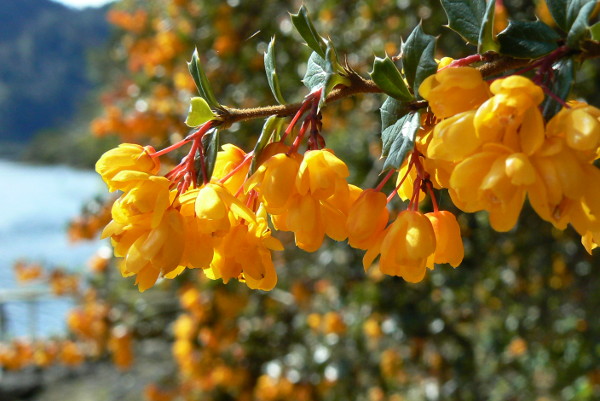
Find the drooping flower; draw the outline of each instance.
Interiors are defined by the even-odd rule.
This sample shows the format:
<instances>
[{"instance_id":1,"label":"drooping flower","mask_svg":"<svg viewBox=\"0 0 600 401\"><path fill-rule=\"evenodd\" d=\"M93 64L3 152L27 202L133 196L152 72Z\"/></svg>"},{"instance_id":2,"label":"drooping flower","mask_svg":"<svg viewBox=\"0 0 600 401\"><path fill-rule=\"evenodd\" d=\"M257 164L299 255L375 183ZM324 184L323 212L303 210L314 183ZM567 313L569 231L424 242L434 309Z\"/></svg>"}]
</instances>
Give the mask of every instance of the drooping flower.
<instances>
[{"instance_id":1,"label":"drooping flower","mask_svg":"<svg viewBox=\"0 0 600 401\"><path fill-rule=\"evenodd\" d=\"M345 163L334 155L332 151L328 149L323 149L319 150L312 150L305 153L296 178L296 189L300 195L310 194L313 199L323 200L328 198L334 194L337 186L345 184L349 171Z\"/></svg>"},{"instance_id":2,"label":"drooping flower","mask_svg":"<svg viewBox=\"0 0 600 401\"><path fill-rule=\"evenodd\" d=\"M475 109L490 97L490 91L480 72L476 69L471 67L449 67L441 70L425 79L419 88L420 95L429 102L429 106L438 119L443 119L467 111Z\"/></svg>"},{"instance_id":3,"label":"drooping flower","mask_svg":"<svg viewBox=\"0 0 600 401\"><path fill-rule=\"evenodd\" d=\"M389 219L389 212L387 208L387 198L385 194L379 191L372 189L365 189L351 207L346 224L348 232L348 242L350 246L359 249L367 249L372 246L377 237L385 228Z\"/></svg>"},{"instance_id":4,"label":"drooping flower","mask_svg":"<svg viewBox=\"0 0 600 401\"><path fill-rule=\"evenodd\" d=\"M440 264L447 263L456 268L462 261L464 257L464 249L459 226L457 221L455 215L448 211L436 211L424 214L431 222L436 238L436 247L433 256L429 258L427 265L433 269L433 263Z\"/></svg>"},{"instance_id":5,"label":"drooping flower","mask_svg":"<svg viewBox=\"0 0 600 401\"><path fill-rule=\"evenodd\" d=\"M155 151L151 146L143 147L136 144L125 143L104 153L97 162L95 167L98 174L100 174L111 192L116 190L123 189L126 184L122 181L114 181L113 178L119 173L125 171L135 171L150 174L156 174L160 167L159 159L149 156Z\"/></svg>"},{"instance_id":6,"label":"drooping flower","mask_svg":"<svg viewBox=\"0 0 600 401\"><path fill-rule=\"evenodd\" d=\"M481 151L465 159L454 168L450 181L450 194L454 203L463 211L470 212L485 210L489 212L490 223L496 231L509 231L516 223L526 196L526 189L534 183L536 179L535 170L529 158L524 153L513 153L511 149L505 146L497 144L485 144Z\"/></svg>"},{"instance_id":7,"label":"drooping flower","mask_svg":"<svg viewBox=\"0 0 600 401\"><path fill-rule=\"evenodd\" d=\"M436 250L436 236L430 220L424 215L418 211L406 210L399 214L395 221L389 226L381 243L379 268L382 273L394 276L401 276L407 281L416 283L422 280L425 276L427 260Z\"/></svg>"}]
</instances>

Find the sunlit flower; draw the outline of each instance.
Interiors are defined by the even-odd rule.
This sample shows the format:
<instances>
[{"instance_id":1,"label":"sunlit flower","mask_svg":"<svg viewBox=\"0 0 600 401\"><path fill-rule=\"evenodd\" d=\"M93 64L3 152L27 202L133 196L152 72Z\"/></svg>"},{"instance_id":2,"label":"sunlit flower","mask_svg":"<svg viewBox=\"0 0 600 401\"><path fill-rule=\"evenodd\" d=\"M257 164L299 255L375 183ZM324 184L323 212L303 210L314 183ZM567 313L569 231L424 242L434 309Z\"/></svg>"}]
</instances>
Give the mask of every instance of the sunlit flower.
<instances>
[{"instance_id":1,"label":"sunlit flower","mask_svg":"<svg viewBox=\"0 0 600 401\"><path fill-rule=\"evenodd\" d=\"M96 164L96 170L107 184L111 192L119 189L123 189L126 184L122 181L113 181L113 178L119 173L123 171L134 171L152 174L156 174L160 167L158 159L150 156L154 151L152 147L143 147L136 144L124 143L115 148L110 150L103 154Z\"/></svg>"}]
</instances>

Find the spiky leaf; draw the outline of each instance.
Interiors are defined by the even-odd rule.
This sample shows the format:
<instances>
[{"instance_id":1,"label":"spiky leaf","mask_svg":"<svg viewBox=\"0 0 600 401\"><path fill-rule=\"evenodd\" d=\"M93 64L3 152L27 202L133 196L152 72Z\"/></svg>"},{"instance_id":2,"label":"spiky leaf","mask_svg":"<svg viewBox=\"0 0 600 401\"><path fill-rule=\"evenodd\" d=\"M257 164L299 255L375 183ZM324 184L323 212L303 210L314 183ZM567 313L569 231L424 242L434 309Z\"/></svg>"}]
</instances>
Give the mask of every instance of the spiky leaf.
<instances>
[{"instance_id":1,"label":"spiky leaf","mask_svg":"<svg viewBox=\"0 0 600 401\"><path fill-rule=\"evenodd\" d=\"M448 18L448 26L473 45L477 45L479 41L481 28L485 13L486 5L484 0L440 0Z\"/></svg>"},{"instance_id":2,"label":"spiky leaf","mask_svg":"<svg viewBox=\"0 0 600 401\"><path fill-rule=\"evenodd\" d=\"M192 76L199 93L207 102L212 109L218 109L222 107L216 99L203 69L200 62L198 52L196 48L193 53L191 61L187 63L189 72Z\"/></svg>"},{"instance_id":3,"label":"spiky leaf","mask_svg":"<svg viewBox=\"0 0 600 401\"><path fill-rule=\"evenodd\" d=\"M537 58L549 53L557 48L560 37L553 29L541 21L510 21L508 26L505 30L498 34L498 40L500 44L500 53L518 58Z\"/></svg>"},{"instance_id":4,"label":"spiky leaf","mask_svg":"<svg viewBox=\"0 0 600 401\"><path fill-rule=\"evenodd\" d=\"M386 128L382 133L382 142L388 146L387 155L383 166L383 170L392 169L398 169L402 164L409 153L414 149L415 143L415 136L420 127L421 118L420 117L420 112L416 111L412 111L399 119L392 125Z\"/></svg>"},{"instance_id":5,"label":"spiky leaf","mask_svg":"<svg viewBox=\"0 0 600 401\"><path fill-rule=\"evenodd\" d=\"M405 76L409 85L412 89L416 97L419 98L418 89L423 80L436 72L437 66L434 57L436 38L423 32L421 24L419 24L412 32L402 46L402 59Z\"/></svg>"},{"instance_id":6,"label":"spiky leaf","mask_svg":"<svg viewBox=\"0 0 600 401\"><path fill-rule=\"evenodd\" d=\"M373 66L373 70L370 74L373 80L384 92L393 97L406 102L413 100L413 98L400 72L392 60L387 55L386 58L380 58L376 57Z\"/></svg>"},{"instance_id":7,"label":"spiky leaf","mask_svg":"<svg viewBox=\"0 0 600 401\"><path fill-rule=\"evenodd\" d=\"M275 37L273 37L270 42L268 46L267 50L264 55L264 64L268 82L271 90L275 98L279 104L284 104L286 103L281 93L279 81L276 69L276 65L275 42Z\"/></svg>"},{"instance_id":8,"label":"spiky leaf","mask_svg":"<svg viewBox=\"0 0 600 401\"><path fill-rule=\"evenodd\" d=\"M304 5L302 5L297 14L290 14L292 22L298 32L306 42L308 46L322 58L325 58L326 48L327 47L326 42L317 32L308 15L308 11Z\"/></svg>"},{"instance_id":9,"label":"spiky leaf","mask_svg":"<svg viewBox=\"0 0 600 401\"><path fill-rule=\"evenodd\" d=\"M482 54L486 52L491 51L497 52L499 50L499 46L498 42L494 39L494 27L495 5L496 4L495 0L490 0L492 1L488 1L483 20L480 29L478 41L478 53Z\"/></svg>"}]
</instances>

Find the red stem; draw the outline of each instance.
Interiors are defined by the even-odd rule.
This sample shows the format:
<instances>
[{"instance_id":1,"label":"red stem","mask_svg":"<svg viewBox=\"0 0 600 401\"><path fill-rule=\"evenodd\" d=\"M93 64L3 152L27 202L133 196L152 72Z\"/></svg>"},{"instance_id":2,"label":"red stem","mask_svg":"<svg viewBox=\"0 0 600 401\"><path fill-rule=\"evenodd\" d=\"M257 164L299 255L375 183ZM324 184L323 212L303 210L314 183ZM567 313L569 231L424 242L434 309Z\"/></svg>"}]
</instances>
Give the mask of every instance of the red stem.
<instances>
[{"instance_id":1,"label":"red stem","mask_svg":"<svg viewBox=\"0 0 600 401\"><path fill-rule=\"evenodd\" d=\"M396 171L397 170L390 170L384 178L378 185L375 189L375 191L380 192L385 184L387 183L392 176Z\"/></svg>"},{"instance_id":2,"label":"red stem","mask_svg":"<svg viewBox=\"0 0 600 401\"><path fill-rule=\"evenodd\" d=\"M238 165L222 178L218 182L222 184L224 183L235 174L245 165L250 161L252 160L253 156L253 152L249 152L251 153L246 154L244 158Z\"/></svg>"},{"instance_id":3,"label":"red stem","mask_svg":"<svg viewBox=\"0 0 600 401\"><path fill-rule=\"evenodd\" d=\"M433 208L435 213L436 212L437 213L439 209L438 210L438 205L435 195L434 197L433 187L431 181L427 181L427 187L432 200Z\"/></svg>"},{"instance_id":4,"label":"red stem","mask_svg":"<svg viewBox=\"0 0 600 401\"><path fill-rule=\"evenodd\" d=\"M211 120L203 124L202 126L182 140L170 146L152 154L151 153L151 157L158 157L177 149L184 145L190 141L196 139L201 139L206 132L211 128L214 122L215 121Z\"/></svg>"}]
</instances>

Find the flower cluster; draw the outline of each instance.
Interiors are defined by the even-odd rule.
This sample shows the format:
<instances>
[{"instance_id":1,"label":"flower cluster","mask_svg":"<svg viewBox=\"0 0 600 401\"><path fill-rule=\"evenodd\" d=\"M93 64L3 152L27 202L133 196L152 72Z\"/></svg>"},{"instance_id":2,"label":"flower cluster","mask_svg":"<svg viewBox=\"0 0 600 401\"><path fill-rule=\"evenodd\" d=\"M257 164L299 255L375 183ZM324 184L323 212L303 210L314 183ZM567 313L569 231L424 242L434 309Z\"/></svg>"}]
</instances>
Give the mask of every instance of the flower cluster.
<instances>
[{"instance_id":1,"label":"flower cluster","mask_svg":"<svg viewBox=\"0 0 600 401\"><path fill-rule=\"evenodd\" d=\"M507 231L515 227L526 197L540 217L562 230L570 223L581 236L588 253L597 246L600 236L600 190L589 182L598 182L600 171L593 163L600 156L600 110L587 104L576 102L565 104L564 108L546 123L539 108L544 98L544 90L532 80L522 76L514 75L495 80L488 86L478 71L470 67L442 68L423 82L420 91L438 122L420 138L418 148L425 157L424 166L436 187L447 188L454 204L465 212L488 211L491 226L498 231Z\"/></svg>"},{"instance_id":2,"label":"flower cluster","mask_svg":"<svg viewBox=\"0 0 600 401\"><path fill-rule=\"evenodd\" d=\"M277 279L270 251L274 249L282 249L281 243L272 237L263 208L251 208L252 199L244 196L237 197L231 192L232 184L237 181L237 175L243 175L247 169L240 168L239 158L245 163L244 153L235 146L225 147L218 155L212 181L198 187L183 190L172 187L172 181L165 177L157 175L160 165L153 149L130 144L125 144L104 154L97 164L96 169L111 189L124 191L112 208L112 220L103 231L103 236L111 238L116 256L124 258L121 268L123 276L136 275L136 282L141 292L154 285L160 275L169 278L175 277L186 268L201 268L212 279L222 278L226 282L233 278L245 281L248 287L269 290L274 287Z\"/></svg>"}]
</instances>

